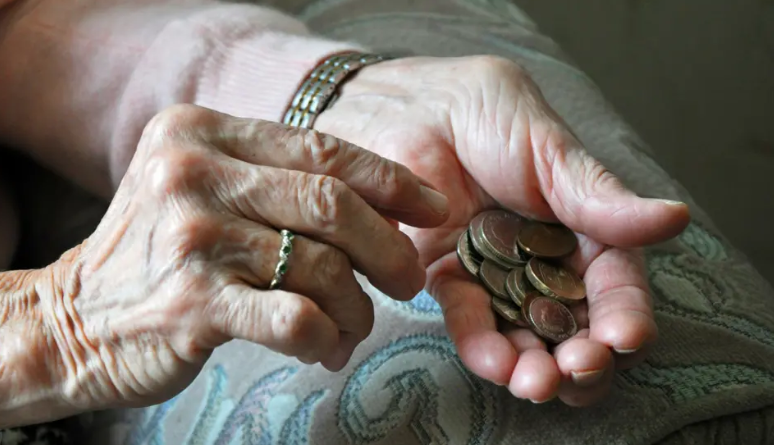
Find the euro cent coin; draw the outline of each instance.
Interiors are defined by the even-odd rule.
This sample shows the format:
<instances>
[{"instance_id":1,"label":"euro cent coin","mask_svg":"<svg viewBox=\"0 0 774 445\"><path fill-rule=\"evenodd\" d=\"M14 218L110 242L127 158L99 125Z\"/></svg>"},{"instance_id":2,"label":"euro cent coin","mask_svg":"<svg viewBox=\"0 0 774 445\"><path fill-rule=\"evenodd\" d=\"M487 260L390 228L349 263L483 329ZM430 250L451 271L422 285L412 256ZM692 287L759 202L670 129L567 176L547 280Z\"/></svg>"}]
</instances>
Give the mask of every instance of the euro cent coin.
<instances>
[{"instance_id":1,"label":"euro cent coin","mask_svg":"<svg viewBox=\"0 0 774 445\"><path fill-rule=\"evenodd\" d=\"M569 309L564 305L558 301L544 296L536 296L529 299L527 307L523 308L523 313L527 314L527 321L532 327L535 333L541 337L553 343L560 343L569 339L577 333L577 324Z\"/></svg>"},{"instance_id":2,"label":"euro cent coin","mask_svg":"<svg viewBox=\"0 0 774 445\"><path fill-rule=\"evenodd\" d=\"M460 237L457 244L457 255L460 262L467 271L473 276L478 277L480 268L481 261L477 261L477 256L472 250L469 237L469 233L465 230Z\"/></svg>"},{"instance_id":3,"label":"euro cent coin","mask_svg":"<svg viewBox=\"0 0 774 445\"><path fill-rule=\"evenodd\" d=\"M516 267L510 271L506 280L506 290L511 298L517 305L522 306L524 298L529 291L536 290L529 281L526 275L524 267Z\"/></svg>"},{"instance_id":4,"label":"euro cent coin","mask_svg":"<svg viewBox=\"0 0 774 445\"><path fill-rule=\"evenodd\" d=\"M574 304L584 299L586 295L586 290L585 285L581 278L575 273L563 267L552 264L536 258L532 258L528 263L526 269L526 275L531 284L539 291L546 296L554 298L566 304Z\"/></svg>"},{"instance_id":5,"label":"euro cent coin","mask_svg":"<svg viewBox=\"0 0 774 445\"><path fill-rule=\"evenodd\" d=\"M481 265L479 273L479 276L486 289L495 297L505 300L510 301L510 298L505 287L505 283L509 272L496 265L496 264L488 260L484 260Z\"/></svg>"},{"instance_id":6,"label":"euro cent coin","mask_svg":"<svg viewBox=\"0 0 774 445\"><path fill-rule=\"evenodd\" d=\"M504 319L512 323L521 327L531 327L524 318L520 307L516 305L512 302L496 298L493 298L491 303L494 311Z\"/></svg>"},{"instance_id":7,"label":"euro cent coin","mask_svg":"<svg viewBox=\"0 0 774 445\"><path fill-rule=\"evenodd\" d=\"M516 214L502 210L485 211L476 217L471 223L471 233L474 238L473 242L476 248L483 254L487 252L492 254L500 261L513 267L525 264L519 252L517 245L517 236L526 222L524 218Z\"/></svg>"},{"instance_id":8,"label":"euro cent coin","mask_svg":"<svg viewBox=\"0 0 774 445\"><path fill-rule=\"evenodd\" d=\"M555 224L546 224L534 221L531 221L525 225L518 235L518 247L528 254L536 257L549 259L560 258L569 255L576 249L578 241L576 236L571 230L564 226Z\"/></svg>"}]
</instances>

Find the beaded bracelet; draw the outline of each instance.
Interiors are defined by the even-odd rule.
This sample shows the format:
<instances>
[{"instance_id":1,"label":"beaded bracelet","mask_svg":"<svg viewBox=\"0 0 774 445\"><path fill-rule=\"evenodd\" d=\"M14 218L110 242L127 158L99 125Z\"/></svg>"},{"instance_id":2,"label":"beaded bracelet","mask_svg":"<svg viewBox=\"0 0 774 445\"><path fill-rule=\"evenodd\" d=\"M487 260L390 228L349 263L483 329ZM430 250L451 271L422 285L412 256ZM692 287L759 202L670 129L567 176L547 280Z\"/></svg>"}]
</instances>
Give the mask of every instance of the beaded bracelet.
<instances>
[{"instance_id":1,"label":"beaded bracelet","mask_svg":"<svg viewBox=\"0 0 774 445\"><path fill-rule=\"evenodd\" d=\"M314 69L299 89L284 116L283 123L290 126L304 128L311 128L317 116L336 100L338 96L338 88L344 80L361 68L389 59L390 57L379 55L353 52L335 54L326 59Z\"/></svg>"}]
</instances>

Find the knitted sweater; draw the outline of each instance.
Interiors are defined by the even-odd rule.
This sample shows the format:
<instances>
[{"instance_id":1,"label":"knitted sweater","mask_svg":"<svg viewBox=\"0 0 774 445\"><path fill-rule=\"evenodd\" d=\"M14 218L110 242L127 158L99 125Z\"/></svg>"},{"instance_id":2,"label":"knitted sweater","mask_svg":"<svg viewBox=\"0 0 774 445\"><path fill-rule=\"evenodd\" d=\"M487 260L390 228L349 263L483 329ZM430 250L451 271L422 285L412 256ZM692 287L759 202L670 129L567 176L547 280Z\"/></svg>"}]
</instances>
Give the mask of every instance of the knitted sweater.
<instances>
[{"instance_id":1,"label":"knitted sweater","mask_svg":"<svg viewBox=\"0 0 774 445\"><path fill-rule=\"evenodd\" d=\"M253 4L227 3L215 0L0 0L0 104L0 141L20 148L69 178L84 178L77 172L85 168L110 172L113 185L119 183L144 127L154 114L175 103L192 103L234 115L277 121L306 74L322 59L335 52L359 47L312 36L303 23L274 9ZM66 435L53 424L42 426L0 431L0 444L50 443L66 443ZM112 184L83 181L80 185L94 191L111 192ZM94 181L106 182L106 175L87 175Z\"/></svg>"},{"instance_id":2,"label":"knitted sweater","mask_svg":"<svg viewBox=\"0 0 774 445\"><path fill-rule=\"evenodd\" d=\"M59 152L61 158L46 156L48 165L68 177L78 178L77 172L84 168L110 168L113 184L118 182L145 125L154 114L175 103L193 103L233 115L279 121L288 102L304 77L320 60L335 52L358 47L353 44L336 42L312 36L303 23L276 10L262 6L206 0L0 0L0 104L0 139L33 154ZM111 190L110 184L80 184L92 190Z\"/></svg>"}]
</instances>

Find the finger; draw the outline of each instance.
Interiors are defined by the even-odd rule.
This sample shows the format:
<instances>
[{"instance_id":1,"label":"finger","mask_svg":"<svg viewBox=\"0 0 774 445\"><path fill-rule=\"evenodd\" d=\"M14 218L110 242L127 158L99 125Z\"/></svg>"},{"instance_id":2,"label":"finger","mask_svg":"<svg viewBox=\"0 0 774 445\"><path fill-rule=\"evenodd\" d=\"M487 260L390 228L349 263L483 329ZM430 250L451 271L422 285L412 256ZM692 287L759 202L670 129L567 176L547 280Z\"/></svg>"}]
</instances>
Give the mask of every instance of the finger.
<instances>
[{"instance_id":1,"label":"finger","mask_svg":"<svg viewBox=\"0 0 774 445\"><path fill-rule=\"evenodd\" d=\"M590 339L610 347L620 354L630 354L656 341L658 330L654 318L650 294L646 279L644 260L639 250L629 251L614 248L603 252L588 268L584 278L587 289L588 312L590 329Z\"/></svg>"},{"instance_id":2,"label":"finger","mask_svg":"<svg viewBox=\"0 0 774 445\"><path fill-rule=\"evenodd\" d=\"M307 363L316 363L329 357L334 353L339 342L338 329L335 323L312 301L300 295L280 290L262 291L243 284L230 284L213 300L208 309L209 320L212 328L228 337L250 341L264 346L274 351L287 355L301 358Z\"/></svg>"},{"instance_id":3,"label":"finger","mask_svg":"<svg viewBox=\"0 0 774 445\"><path fill-rule=\"evenodd\" d=\"M609 349L605 346L588 339L589 329L583 329L571 339L555 347L554 355L562 375L562 381L559 392L559 398L566 404L573 406L588 406L602 399L610 392L615 368L613 356Z\"/></svg>"},{"instance_id":4,"label":"finger","mask_svg":"<svg viewBox=\"0 0 774 445\"><path fill-rule=\"evenodd\" d=\"M612 276L604 274L598 276L599 269L592 269L591 279L594 279L598 286L612 286L615 281L620 283L628 279L634 286L643 287L648 292L641 303L650 307L651 303L647 284L645 267L642 261L641 252L634 250L627 260L618 264L620 270L626 271L624 276L616 275L616 270L611 270ZM583 235L578 235L579 247L572 256L565 261L568 266L582 274L586 273L587 269L606 251L606 247ZM616 369L628 369L640 363L647 357L649 348L648 343L655 341L655 336L649 340L646 340L644 345L634 351L624 350L623 354L616 353ZM581 304L573 305L571 309L580 329L589 327L588 308L588 300L584 300ZM638 334L634 332L633 336L652 336L647 332ZM602 260L606 262L612 261L606 257ZM632 268L625 265L627 262L631 263ZM587 285L587 291L592 292ZM621 255L614 253L608 255Z\"/></svg>"},{"instance_id":5,"label":"finger","mask_svg":"<svg viewBox=\"0 0 774 445\"><path fill-rule=\"evenodd\" d=\"M495 121L490 127L496 131L475 132L476 139L467 143L472 146L481 146L480 140L489 141L490 156L482 156L468 149L463 151L460 159L486 191L502 205L528 216L551 220L556 218L575 231L589 236L605 244L621 247L636 247L659 242L679 234L688 224L690 217L688 207L683 203L638 197L582 147L581 143L544 98L539 88L525 71L511 65L507 69L513 82L500 85L501 97L521 97L522 100L505 101L497 110L501 120L491 116L486 122Z\"/></svg>"},{"instance_id":6,"label":"finger","mask_svg":"<svg viewBox=\"0 0 774 445\"><path fill-rule=\"evenodd\" d=\"M468 369L480 377L500 385L505 385L509 383L518 358L517 352L507 339L496 330L495 318L491 308L491 297L461 269L455 254L449 254L435 262L428 270L429 291L438 302L443 311L446 328L452 341L455 345L462 361Z\"/></svg>"},{"instance_id":7,"label":"finger","mask_svg":"<svg viewBox=\"0 0 774 445\"><path fill-rule=\"evenodd\" d=\"M562 260L565 266L573 270L581 276L585 274L587 269L591 263L603 253L609 247L581 234L575 234L578 241L578 246L570 256Z\"/></svg>"},{"instance_id":8,"label":"finger","mask_svg":"<svg viewBox=\"0 0 774 445\"><path fill-rule=\"evenodd\" d=\"M347 255L356 269L368 278L371 283L387 295L400 300L410 300L422 289L425 281L425 271L418 259L418 253L409 238L394 227L341 181L335 178L267 167L262 167L258 170L251 168L242 168L232 184L221 184L221 194L233 194L225 200L232 202L232 211L240 213L250 220L264 222L276 228L284 228L336 247Z\"/></svg>"},{"instance_id":9,"label":"finger","mask_svg":"<svg viewBox=\"0 0 774 445\"><path fill-rule=\"evenodd\" d=\"M509 328L503 333L519 354L519 358L509 383L509 389L517 397L531 400L535 403L543 403L552 399L556 396L561 381L561 377L554 359L547 351L546 343L533 332L527 329L519 328Z\"/></svg>"},{"instance_id":10,"label":"finger","mask_svg":"<svg viewBox=\"0 0 774 445\"><path fill-rule=\"evenodd\" d=\"M555 360L547 351L540 349L529 349L521 353L509 383L509 390L517 397L531 400L535 403L544 403L556 397L561 381L561 375Z\"/></svg>"},{"instance_id":11,"label":"finger","mask_svg":"<svg viewBox=\"0 0 774 445\"><path fill-rule=\"evenodd\" d=\"M588 305L586 299L569 307L577 326L578 330L580 330L589 328L590 324L588 316Z\"/></svg>"},{"instance_id":12,"label":"finger","mask_svg":"<svg viewBox=\"0 0 774 445\"><path fill-rule=\"evenodd\" d=\"M614 360L609 348L595 341L588 339L589 331L584 329L571 339L564 342L556 347L554 353L555 358L563 377L570 380L576 386L586 388L597 386L601 383L605 372L613 367Z\"/></svg>"},{"instance_id":13,"label":"finger","mask_svg":"<svg viewBox=\"0 0 774 445\"><path fill-rule=\"evenodd\" d=\"M628 189L600 163L588 154L571 134L557 124L534 125L539 134L532 139L544 142L533 148L535 171L542 194L559 220L572 229L605 244L622 247L634 247L652 244L674 237L684 230L690 220L689 210L686 204L673 201L641 198Z\"/></svg>"},{"instance_id":14,"label":"finger","mask_svg":"<svg viewBox=\"0 0 774 445\"><path fill-rule=\"evenodd\" d=\"M559 399L568 406L577 407L583 407L592 405L602 400L610 393L613 388L613 382L615 375L614 366L606 368L599 381L596 385L587 387L579 386L569 379L563 379L559 390Z\"/></svg>"},{"instance_id":15,"label":"finger","mask_svg":"<svg viewBox=\"0 0 774 445\"><path fill-rule=\"evenodd\" d=\"M278 123L249 119L236 118L221 114L216 135L210 142L214 143L230 156L252 164L306 172L311 174L329 176L340 179L367 202L391 217L409 225L420 227L434 227L444 223L448 216L448 201L446 197L413 174L408 168L355 145L332 136L312 130L289 127Z\"/></svg>"},{"instance_id":16,"label":"finger","mask_svg":"<svg viewBox=\"0 0 774 445\"><path fill-rule=\"evenodd\" d=\"M336 358L331 358L330 365L345 364L356 346L370 334L374 321L374 305L357 281L347 256L336 248L296 235L292 241L292 247L282 283L282 289L311 299L337 326L340 333L340 343ZM237 220L222 224L226 233L224 239L231 242L227 249L232 253L228 264L239 278L254 285L266 288L274 277L282 243L281 235L274 230L243 220Z\"/></svg>"}]
</instances>

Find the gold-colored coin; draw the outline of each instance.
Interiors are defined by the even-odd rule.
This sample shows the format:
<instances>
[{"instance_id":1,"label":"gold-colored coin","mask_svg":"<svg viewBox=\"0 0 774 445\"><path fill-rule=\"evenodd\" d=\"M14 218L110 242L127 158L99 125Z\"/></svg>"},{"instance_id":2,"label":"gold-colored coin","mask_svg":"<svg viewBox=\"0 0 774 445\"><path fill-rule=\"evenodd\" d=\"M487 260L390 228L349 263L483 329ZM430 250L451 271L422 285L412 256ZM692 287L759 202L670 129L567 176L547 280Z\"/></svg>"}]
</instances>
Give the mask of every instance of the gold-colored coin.
<instances>
[{"instance_id":1,"label":"gold-colored coin","mask_svg":"<svg viewBox=\"0 0 774 445\"><path fill-rule=\"evenodd\" d=\"M516 305L512 302L496 298L492 298L492 309L504 319L512 323L522 327L528 327L530 326L524 318L520 307Z\"/></svg>"},{"instance_id":2,"label":"gold-colored coin","mask_svg":"<svg viewBox=\"0 0 774 445\"><path fill-rule=\"evenodd\" d=\"M475 252L480 255L480 257L496 264L501 268L507 271L513 269L514 265L504 261L488 248L485 244L481 246L481 251L477 250L474 243L470 243L473 247ZM471 234L471 242L473 238Z\"/></svg>"},{"instance_id":3,"label":"gold-colored coin","mask_svg":"<svg viewBox=\"0 0 774 445\"><path fill-rule=\"evenodd\" d=\"M508 271L501 268L494 263L488 260L484 260L481 265L479 273L479 276L486 289L495 297L505 300L510 300L505 287L505 283L508 273Z\"/></svg>"},{"instance_id":4,"label":"gold-colored coin","mask_svg":"<svg viewBox=\"0 0 774 445\"><path fill-rule=\"evenodd\" d=\"M528 254L536 257L549 259L563 257L572 253L577 248L577 239L575 235L571 230L564 226L555 224L548 224L532 221L523 227L518 236L518 247Z\"/></svg>"},{"instance_id":5,"label":"gold-colored coin","mask_svg":"<svg viewBox=\"0 0 774 445\"><path fill-rule=\"evenodd\" d=\"M460 237L457 244L457 255L460 262L467 271L478 278L481 261L484 261L478 255L477 253L474 253L470 243L468 231L464 231Z\"/></svg>"},{"instance_id":6,"label":"gold-colored coin","mask_svg":"<svg viewBox=\"0 0 774 445\"><path fill-rule=\"evenodd\" d=\"M510 271L506 280L506 290L511 298L517 305L522 306L525 295L530 291L535 290L533 286L526 277L525 268L521 267L516 267Z\"/></svg>"},{"instance_id":7,"label":"gold-colored coin","mask_svg":"<svg viewBox=\"0 0 774 445\"><path fill-rule=\"evenodd\" d=\"M525 263L519 254L516 242L517 235L527 220L517 214L501 210L492 210L480 213L470 222L471 240L476 250L484 256L508 269Z\"/></svg>"},{"instance_id":8,"label":"gold-colored coin","mask_svg":"<svg viewBox=\"0 0 774 445\"><path fill-rule=\"evenodd\" d=\"M470 222L468 230L472 246L480 255L487 259L489 259L483 244L483 222L487 215L487 212L483 212L476 215Z\"/></svg>"},{"instance_id":9,"label":"gold-colored coin","mask_svg":"<svg viewBox=\"0 0 774 445\"><path fill-rule=\"evenodd\" d=\"M483 239L485 246L497 256L502 261L515 266L524 264L519 254L516 240L519 233L527 220L517 214L505 211L494 211L489 213L483 222Z\"/></svg>"},{"instance_id":10,"label":"gold-colored coin","mask_svg":"<svg viewBox=\"0 0 774 445\"><path fill-rule=\"evenodd\" d=\"M527 309L529 307L531 300L539 296L543 296L536 290L526 294L523 300L523 304L521 306L522 316L526 321L529 315Z\"/></svg>"},{"instance_id":11,"label":"gold-colored coin","mask_svg":"<svg viewBox=\"0 0 774 445\"><path fill-rule=\"evenodd\" d=\"M531 284L539 291L546 296L554 298L566 304L574 304L584 299L586 295L586 290L584 282L577 274L562 267L548 263L537 258L532 258L528 263L526 269L526 275Z\"/></svg>"}]
</instances>

